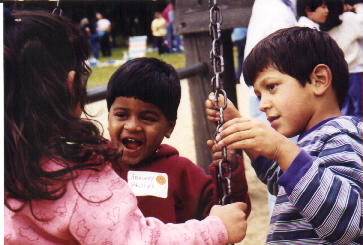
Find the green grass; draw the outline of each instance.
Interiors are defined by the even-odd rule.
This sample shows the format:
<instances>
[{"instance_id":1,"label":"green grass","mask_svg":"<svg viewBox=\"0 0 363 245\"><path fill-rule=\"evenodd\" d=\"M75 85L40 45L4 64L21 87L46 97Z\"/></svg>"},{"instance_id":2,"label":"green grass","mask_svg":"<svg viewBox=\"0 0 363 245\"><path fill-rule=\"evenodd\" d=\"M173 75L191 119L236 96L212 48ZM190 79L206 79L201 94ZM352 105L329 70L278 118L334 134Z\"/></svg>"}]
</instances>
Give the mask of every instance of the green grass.
<instances>
[{"instance_id":1,"label":"green grass","mask_svg":"<svg viewBox=\"0 0 363 245\"><path fill-rule=\"evenodd\" d=\"M104 67L96 67L92 68L92 73L88 81L87 88L91 88L107 84L108 80L118 67L116 66L106 66ZM185 59L184 54L167 54L161 55L163 56L158 55L156 51L153 51L146 54L147 57L153 57L158 58L169 64L173 65L176 70L185 66ZM127 52L127 48L112 48L112 56L106 58L100 57L99 61L104 62L108 60L119 60L124 58L124 52Z\"/></svg>"}]
</instances>

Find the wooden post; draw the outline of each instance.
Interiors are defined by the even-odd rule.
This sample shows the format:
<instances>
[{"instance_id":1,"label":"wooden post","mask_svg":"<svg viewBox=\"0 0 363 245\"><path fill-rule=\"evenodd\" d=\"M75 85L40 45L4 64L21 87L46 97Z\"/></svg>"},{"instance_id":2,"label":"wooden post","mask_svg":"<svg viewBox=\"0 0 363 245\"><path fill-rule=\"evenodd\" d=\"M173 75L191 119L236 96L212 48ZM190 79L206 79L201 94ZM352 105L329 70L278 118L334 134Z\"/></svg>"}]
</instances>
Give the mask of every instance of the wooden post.
<instances>
[{"instance_id":1,"label":"wooden post","mask_svg":"<svg viewBox=\"0 0 363 245\"><path fill-rule=\"evenodd\" d=\"M211 85L210 81L213 73L213 69L210 64L210 60L209 55L210 47L211 38L208 33L191 34L186 34L184 37L184 44L186 60L186 66L201 62L208 64L208 72L189 78L189 89L190 97L192 101L191 105L192 107L193 129L195 137L197 160L198 165L206 169L211 161L211 153L206 144L206 140L214 138L215 125L207 120L205 114L204 102L211 91ZM234 102L237 106L237 97L235 87L235 76L233 60L233 53L232 44L230 38L231 31L226 31L222 33L223 53L225 65L225 69L221 79L224 81L224 87L230 100Z\"/></svg>"},{"instance_id":2,"label":"wooden post","mask_svg":"<svg viewBox=\"0 0 363 245\"><path fill-rule=\"evenodd\" d=\"M205 115L204 103L211 89L210 82L212 75L212 69L210 65L209 55L210 47L210 41L211 39L208 33L204 32L205 33L191 34L187 34L183 36L184 49L186 60L186 66L201 62L208 64L208 71L203 74L189 78L189 89L191 101L193 124L193 129L195 137L196 156L197 164L207 170L208 165L211 161L211 153L206 145L206 141L212 138L215 130L215 126L208 122Z\"/></svg>"},{"instance_id":3,"label":"wooden post","mask_svg":"<svg viewBox=\"0 0 363 245\"><path fill-rule=\"evenodd\" d=\"M197 164L207 170L208 166L211 162L211 153L206 144L206 140L214 138L215 126L206 119L204 103L208 95L211 91L211 78L213 73L213 69L210 63L211 37L209 35L209 11L208 0L176 0L175 11L174 29L177 35L183 34L183 41L186 60L186 67L197 63L204 62L208 67L208 71L198 76L191 77L189 81L190 95L192 108L193 128L195 137L195 141ZM222 75L222 79L224 83L224 87L230 100L236 103L237 99L235 85L236 80L235 77L233 57L233 46L230 38L232 27L247 26L250 17L253 0L218 0L219 6L222 12L223 22L221 27L222 31L222 36L223 54L225 65L224 73Z\"/></svg>"},{"instance_id":4,"label":"wooden post","mask_svg":"<svg viewBox=\"0 0 363 245\"><path fill-rule=\"evenodd\" d=\"M224 71L222 75L222 79L224 84L224 88L227 93L228 98L237 106L237 102L236 85L236 79L234 66L233 49L233 44L231 40L231 36L232 30L226 30L222 32L221 38L223 49L224 67Z\"/></svg>"}]
</instances>

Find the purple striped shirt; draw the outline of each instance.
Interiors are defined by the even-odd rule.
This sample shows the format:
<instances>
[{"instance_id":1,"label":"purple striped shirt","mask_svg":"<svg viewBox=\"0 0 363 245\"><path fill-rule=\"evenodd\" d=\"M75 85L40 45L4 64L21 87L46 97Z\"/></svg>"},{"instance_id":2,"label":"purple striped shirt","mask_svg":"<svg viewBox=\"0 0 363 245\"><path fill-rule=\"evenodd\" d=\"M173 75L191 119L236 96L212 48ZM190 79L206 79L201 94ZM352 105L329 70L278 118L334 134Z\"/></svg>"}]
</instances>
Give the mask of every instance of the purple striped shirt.
<instances>
[{"instance_id":1,"label":"purple striped shirt","mask_svg":"<svg viewBox=\"0 0 363 245\"><path fill-rule=\"evenodd\" d=\"M363 227L362 209L363 163L362 165L363 153L362 141L363 135L363 122L357 118L346 116L342 116L323 121L299 137L298 144L302 150L286 171L282 172L276 162L260 157L252 164L258 176L268 187L269 191L277 196L276 202L271 219L269 233L267 239L267 244L359 244L363 244L362 225Z\"/></svg>"}]
</instances>

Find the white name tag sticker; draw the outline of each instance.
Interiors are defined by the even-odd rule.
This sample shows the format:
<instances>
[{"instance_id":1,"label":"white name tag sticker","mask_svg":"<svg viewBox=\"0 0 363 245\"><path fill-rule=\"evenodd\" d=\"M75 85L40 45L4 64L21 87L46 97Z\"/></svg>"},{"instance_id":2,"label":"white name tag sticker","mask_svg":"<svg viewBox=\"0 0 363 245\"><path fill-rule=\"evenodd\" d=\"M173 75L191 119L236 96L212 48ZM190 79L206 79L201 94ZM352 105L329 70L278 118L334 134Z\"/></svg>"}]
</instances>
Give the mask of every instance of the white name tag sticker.
<instances>
[{"instance_id":1,"label":"white name tag sticker","mask_svg":"<svg viewBox=\"0 0 363 245\"><path fill-rule=\"evenodd\" d=\"M127 180L128 184L132 190L135 196L153 196L163 198L167 198L168 190L168 175L165 173L154 172L144 171L128 171Z\"/></svg>"}]
</instances>

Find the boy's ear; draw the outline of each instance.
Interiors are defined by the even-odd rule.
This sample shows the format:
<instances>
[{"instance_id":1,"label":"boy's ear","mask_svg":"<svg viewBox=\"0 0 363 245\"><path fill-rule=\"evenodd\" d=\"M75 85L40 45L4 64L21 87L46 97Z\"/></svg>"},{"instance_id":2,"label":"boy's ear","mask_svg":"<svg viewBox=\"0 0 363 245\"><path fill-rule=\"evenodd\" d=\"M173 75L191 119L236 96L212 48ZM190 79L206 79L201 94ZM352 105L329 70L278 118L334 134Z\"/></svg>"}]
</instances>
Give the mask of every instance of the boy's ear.
<instances>
[{"instance_id":1,"label":"boy's ear","mask_svg":"<svg viewBox=\"0 0 363 245\"><path fill-rule=\"evenodd\" d=\"M310 77L313 93L316 95L322 95L331 87L332 81L332 74L330 69L327 65L323 64L319 64L317 65L316 65L311 74Z\"/></svg>"},{"instance_id":2,"label":"boy's ear","mask_svg":"<svg viewBox=\"0 0 363 245\"><path fill-rule=\"evenodd\" d=\"M168 127L169 125L169 127L165 135L166 138L170 138L171 135L173 131L176 124L176 120L170 120L169 123Z\"/></svg>"}]
</instances>

